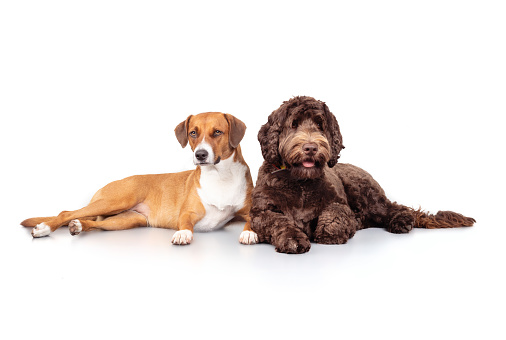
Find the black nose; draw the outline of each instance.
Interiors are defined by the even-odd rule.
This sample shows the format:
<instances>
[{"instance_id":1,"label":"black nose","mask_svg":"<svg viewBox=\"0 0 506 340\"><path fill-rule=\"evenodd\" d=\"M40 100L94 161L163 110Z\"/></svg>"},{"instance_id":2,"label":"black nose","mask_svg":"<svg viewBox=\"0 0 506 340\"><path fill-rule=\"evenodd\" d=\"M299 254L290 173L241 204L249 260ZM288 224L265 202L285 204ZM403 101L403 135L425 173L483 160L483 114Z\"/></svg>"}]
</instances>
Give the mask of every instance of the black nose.
<instances>
[{"instance_id":1,"label":"black nose","mask_svg":"<svg viewBox=\"0 0 506 340\"><path fill-rule=\"evenodd\" d=\"M201 150L196 151L195 156L196 157L198 161L202 161L206 160L208 156L208 152L205 150L201 149Z\"/></svg>"},{"instance_id":2,"label":"black nose","mask_svg":"<svg viewBox=\"0 0 506 340\"><path fill-rule=\"evenodd\" d=\"M312 155L316 154L318 150L318 146L314 143L307 143L302 146L303 150L306 155Z\"/></svg>"}]
</instances>

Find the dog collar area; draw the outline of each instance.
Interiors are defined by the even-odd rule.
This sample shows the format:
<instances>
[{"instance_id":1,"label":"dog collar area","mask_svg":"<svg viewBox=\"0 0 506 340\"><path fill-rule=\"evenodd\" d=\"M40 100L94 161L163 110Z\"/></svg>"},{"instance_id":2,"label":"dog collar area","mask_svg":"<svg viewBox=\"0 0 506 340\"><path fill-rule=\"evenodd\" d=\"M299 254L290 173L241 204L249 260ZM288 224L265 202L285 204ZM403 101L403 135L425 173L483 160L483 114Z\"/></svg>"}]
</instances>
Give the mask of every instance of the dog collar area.
<instances>
[{"instance_id":1,"label":"dog collar area","mask_svg":"<svg viewBox=\"0 0 506 340\"><path fill-rule=\"evenodd\" d=\"M287 169L288 168L284 165L278 166L274 164L270 164L277 169L278 170L276 170L270 173L273 174Z\"/></svg>"}]
</instances>

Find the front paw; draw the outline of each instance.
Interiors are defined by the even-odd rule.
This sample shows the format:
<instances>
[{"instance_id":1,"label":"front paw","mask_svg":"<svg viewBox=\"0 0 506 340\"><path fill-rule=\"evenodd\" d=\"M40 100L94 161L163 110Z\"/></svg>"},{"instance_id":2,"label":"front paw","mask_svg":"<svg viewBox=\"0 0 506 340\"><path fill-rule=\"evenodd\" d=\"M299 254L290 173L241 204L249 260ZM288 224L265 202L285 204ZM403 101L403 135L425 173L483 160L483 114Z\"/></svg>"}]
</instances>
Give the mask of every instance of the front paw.
<instances>
[{"instance_id":1,"label":"front paw","mask_svg":"<svg viewBox=\"0 0 506 340\"><path fill-rule=\"evenodd\" d=\"M240 235L240 236L239 240L241 244L250 245L258 243L259 239L258 240L258 236L255 232L247 230L244 230Z\"/></svg>"},{"instance_id":2,"label":"front paw","mask_svg":"<svg viewBox=\"0 0 506 340\"><path fill-rule=\"evenodd\" d=\"M172 238L172 243L176 245L185 245L190 244L193 239L193 235L192 231L184 229L185 230L180 230L175 233Z\"/></svg>"},{"instance_id":3,"label":"front paw","mask_svg":"<svg viewBox=\"0 0 506 340\"><path fill-rule=\"evenodd\" d=\"M352 237L353 237L357 228L357 224L355 220L351 220L346 218L342 218L325 223L324 221L320 221L315 231L314 236L314 242L321 244L345 244Z\"/></svg>"},{"instance_id":4,"label":"front paw","mask_svg":"<svg viewBox=\"0 0 506 340\"><path fill-rule=\"evenodd\" d=\"M278 236L273 244L275 247L276 252L291 254L300 254L305 253L309 251L311 247L310 241L306 234L300 231L295 232L290 232L284 233Z\"/></svg>"}]
</instances>

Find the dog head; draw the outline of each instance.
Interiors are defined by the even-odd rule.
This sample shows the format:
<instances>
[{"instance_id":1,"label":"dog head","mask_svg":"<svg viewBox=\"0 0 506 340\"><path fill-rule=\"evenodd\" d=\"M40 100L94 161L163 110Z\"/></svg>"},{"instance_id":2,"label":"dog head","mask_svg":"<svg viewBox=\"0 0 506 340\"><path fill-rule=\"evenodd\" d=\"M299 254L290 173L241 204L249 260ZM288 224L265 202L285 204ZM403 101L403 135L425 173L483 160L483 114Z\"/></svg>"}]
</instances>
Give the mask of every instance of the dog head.
<instances>
[{"instance_id":1,"label":"dog head","mask_svg":"<svg viewBox=\"0 0 506 340\"><path fill-rule=\"evenodd\" d=\"M227 159L232 155L244 136L246 128L245 124L237 118L229 114L225 114L216 112L209 112L196 115L191 115L184 121L179 124L175 129L176 136L183 149L189 143L191 148L194 153L194 164L203 166L206 165L216 165L223 159Z\"/></svg>"},{"instance_id":2,"label":"dog head","mask_svg":"<svg viewBox=\"0 0 506 340\"><path fill-rule=\"evenodd\" d=\"M286 166L295 178L308 179L317 178L323 176L323 169L325 165L332 167L336 164L340 155L340 151L344 148L340 131L336 118L329 110L325 103L310 97L300 96L285 102L268 117L268 122L261 127L258 136L264 159L271 164Z\"/></svg>"}]
</instances>

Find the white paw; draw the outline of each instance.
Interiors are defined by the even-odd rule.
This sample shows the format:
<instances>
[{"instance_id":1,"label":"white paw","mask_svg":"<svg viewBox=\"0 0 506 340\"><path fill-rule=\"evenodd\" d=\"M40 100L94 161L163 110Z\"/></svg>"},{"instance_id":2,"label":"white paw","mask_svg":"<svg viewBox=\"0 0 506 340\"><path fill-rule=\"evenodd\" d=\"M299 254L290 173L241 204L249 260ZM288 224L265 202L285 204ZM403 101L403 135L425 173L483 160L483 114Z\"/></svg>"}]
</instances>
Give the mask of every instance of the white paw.
<instances>
[{"instance_id":1,"label":"white paw","mask_svg":"<svg viewBox=\"0 0 506 340\"><path fill-rule=\"evenodd\" d=\"M258 243L258 237L256 233L252 231L243 231L240 235L239 241L243 244L250 245Z\"/></svg>"},{"instance_id":2,"label":"white paw","mask_svg":"<svg viewBox=\"0 0 506 340\"><path fill-rule=\"evenodd\" d=\"M31 233L34 238L38 238L42 237L47 236L49 235L51 231L49 226L44 223L41 223L37 225L32 229Z\"/></svg>"},{"instance_id":3,"label":"white paw","mask_svg":"<svg viewBox=\"0 0 506 340\"><path fill-rule=\"evenodd\" d=\"M72 236L79 235L82 230L82 226L81 222L77 219L75 219L70 222L68 226L69 231Z\"/></svg>"},{"instance_id":4,"label":"white paw","mask_svg":"<svg viewBox=\"0 0 506 340\"><path fill-rule=\"evenodd\" d=\"M182 245L190 244L193 239L193 233L189 230L179 230L174 234L172 238L172 242L173 244Z\"/></svg>"}]
</instances>

